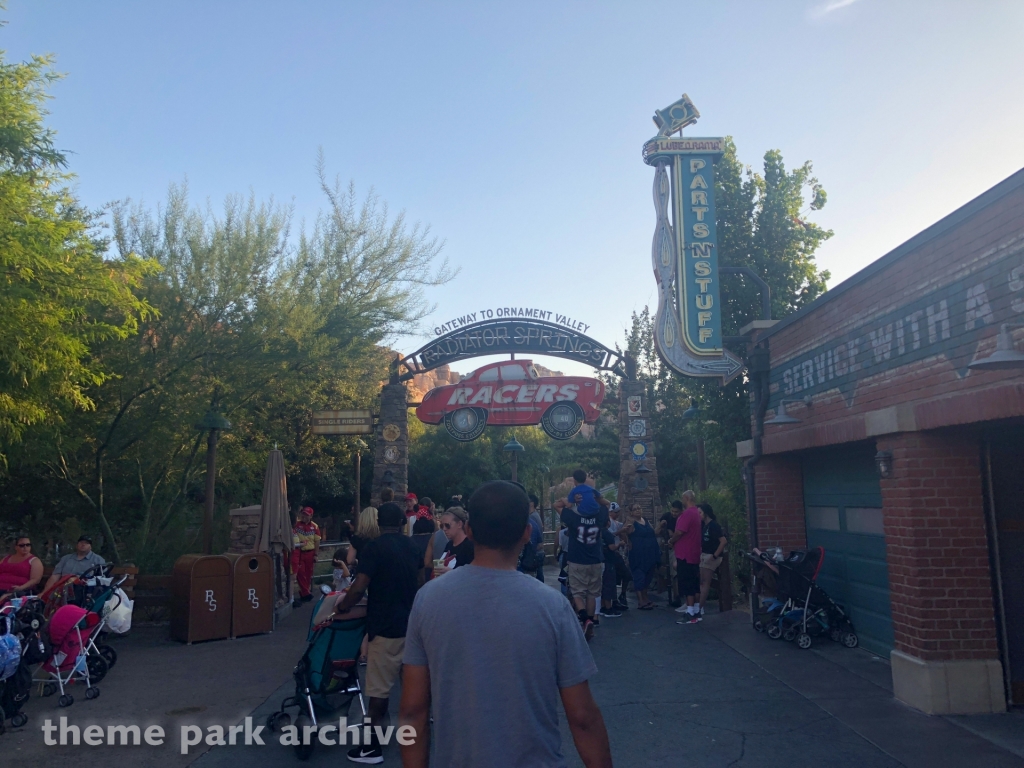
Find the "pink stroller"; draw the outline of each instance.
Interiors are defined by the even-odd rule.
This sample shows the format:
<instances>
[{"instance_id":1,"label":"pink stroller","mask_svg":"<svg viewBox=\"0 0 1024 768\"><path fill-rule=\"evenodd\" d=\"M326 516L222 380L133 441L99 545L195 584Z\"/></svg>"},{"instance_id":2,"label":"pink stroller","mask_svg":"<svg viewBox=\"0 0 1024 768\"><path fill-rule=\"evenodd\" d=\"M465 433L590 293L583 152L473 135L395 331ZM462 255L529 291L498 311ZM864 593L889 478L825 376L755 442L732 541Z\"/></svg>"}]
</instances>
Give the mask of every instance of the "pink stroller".
<instances>
[{"instance_id":1,"label":"pink stroller","mask_svg":"<svg viewBox=\"0 0 1024 768\"><path fill-rule=\"evenodd\" d=\"M90 638L100 623L100 616L74 605L65 605L57 609L50 620L48 630L52 650L49 658L41 665L40 671L45 674L43 696L49 696L59 690L61 695L58 701L60 708L73 705L74 698L65 691L65 687L78 679L86 684L86 699L96 699L101 691L91 683L87 660L87 650Z\"/></svg>"}]
</instances>

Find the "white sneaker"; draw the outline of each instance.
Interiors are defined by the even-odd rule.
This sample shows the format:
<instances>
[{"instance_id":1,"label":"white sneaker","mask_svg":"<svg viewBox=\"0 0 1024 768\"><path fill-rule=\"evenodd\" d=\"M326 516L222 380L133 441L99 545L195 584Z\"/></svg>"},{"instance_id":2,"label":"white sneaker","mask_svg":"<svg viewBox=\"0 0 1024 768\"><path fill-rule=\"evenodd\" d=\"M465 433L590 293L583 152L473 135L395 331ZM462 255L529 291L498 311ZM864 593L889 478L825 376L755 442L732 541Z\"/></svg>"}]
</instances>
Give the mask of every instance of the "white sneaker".
<instances>
[{"instance_id":1,"label":"white sneaker","mask_svg":"<svg viewBox=\"0 0 1024 768\"><path fill-rule=\"evenodd\" d=\"M688 613L690 609L690 606L684 605L677 608L675 610L676 613Z\"/></svg>"}]
</instances>

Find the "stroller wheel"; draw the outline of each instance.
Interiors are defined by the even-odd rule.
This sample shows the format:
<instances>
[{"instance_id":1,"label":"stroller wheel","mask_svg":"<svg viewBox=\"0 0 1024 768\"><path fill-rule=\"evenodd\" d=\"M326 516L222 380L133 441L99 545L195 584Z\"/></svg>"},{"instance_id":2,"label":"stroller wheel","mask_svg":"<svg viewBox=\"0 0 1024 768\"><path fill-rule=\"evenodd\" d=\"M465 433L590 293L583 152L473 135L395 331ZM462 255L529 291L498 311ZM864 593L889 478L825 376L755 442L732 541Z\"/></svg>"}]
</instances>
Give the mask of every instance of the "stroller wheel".
<instances>
[{"instance_id":1,"label":"stroller wheel","mask_svg":"<svg viewBox=\"0 0 1024 768\"><path fill-rule=\"evenodd\" d=\"M106 661L108 668L113 668L117 661L117 653L110 645L102 645L97 648L101 657Z\"/></svg>"},{"instance_id":2,"label":"stroller wheel","mask_svg":"<svg viewBox=\"0 0 1024 768\"><path fill-rule=\"evenodd\" d=\"M832 628L829 632L830 639L834 642L841 642L843 633L839 628Z\"/></svg>"},{"instance_id":3,"label":"stroller wheel","mask_svg":"<svg viewBox=\"0 0 1024 768\"><path fill-rule=\"evenodd\" d=\"M58 703L59 707L65 708L70 706L75 702L72 696L68 694L64 694L58 699Z\"/></svg>"},{"instance_id":4,"label":"stroller wheel","mask_svg":"<svg viewBox=\"0 0 1024 768\"><path fill-rule=\"evenodd\" d=\"M294 724L297 731L297 737L300 743L294 747L297 758L304 761L309 759L313 752L316 740L316 736L312 734L308 744L303 743L305 730L305 727L312 725L310 718L301 714L296 717Z\"/></svg>"},{"instance_id":5,"label":"stroller wheel","mask_svg":"<svg viewBox=\"0 0 1024 768\"><path fill-rule=\"evenodd\" d=\"M85 693L86 699L92 700L98 698L100 694L100 689L95 686L87 688Z\"/></svg>"},{"instance_id":6,"label":"stroller wheel","mask_svg":"<svg viewBox=\"0 0 1024 768\"><path fill-rule=\"evenodd\" d=\"M787 642L792 642L796 638L797 632L795 628L788 628L782 633L782 638Z\"/></svg>"},{"instance_id":7,"label":"stroller wheel","mask_svg":"<svg viewBox=\"0 0 1024 768\"><path fill-rule=\"evenodd\" d=\"M19 728L23 726L28 722L28 718L26 714L20 712L11 717L11 725L16 728Z\"/></svg>"},{"instance_id":8,"label":"stroller wheel","mask_svg":"<svg viewBox=\"0 0 1024 768\"><path fill-rule=\"evenodd\" d=\"M109 668L106 660L102 657L91 653L87 658L87 667L91 683L99 683L106 675Z\"/></svg>"},{"instance_id":9,"label":"stroller wheel","mask_svg":"<svg viewBox=\"0 0 1024 768\"><path fill-rule=\"evenodd\" d=\"M812 640L809 634L805 633L801 633L796 637L796 642L797 646L801 649L809 649L812 644Z\"/></svg>"},{"instance_id":10,"label":"stroller wheel","mask_svg":"<svg viewBox=\"0 0 1024 768\"><path fill-rule=\"evenodd\" d=\"M274 732L291 724L291 718L289 714L285 712L275 712L268 716L266 724L269 731Z\"/></svg>"},{"instance_id":11,"label":"stroller wheel","mask_svg":"<svg viewBox=\"0 0 1024 768\"><path fill-rule=\"evenodd\" d=\"M845 647L850 648L855 648L858 646L859 642L858 636L853 632L847 632L842 635L842 642Z\"/></svg>"},{"instance_id":12,"label":"stroller wheel","mask_svg":"<svg viewBox=\"0 0 1024 768\"><path fill-rule=\"evenodd\" d=\"M754 622L753 628L758 632L764 632L765 628L762 622L759 620Z\"/></svg>"},{"instance_id":13,"label":"stroller wheel","mask_svg":"<svg viewBox=\"0 0 1024 768\"><path fill-rule=\"evenodd\" d=\"M782 631L781 627L777 624L773 624L768 627L767 632L768 637L772 639L779 639L782 635Z\"/></svg>"},{"instance_id":14,"label":"stroller wheel","mask_svg":"<svg viewBox=\"0 0 1024 768\"><path fill-rule=\"evenodd\" d=\"M45 697L53 696L52 695L57 692L58 688L56 684L51 682L49 682L44 684L42 694Z\"/></svg>"}]
</instances>

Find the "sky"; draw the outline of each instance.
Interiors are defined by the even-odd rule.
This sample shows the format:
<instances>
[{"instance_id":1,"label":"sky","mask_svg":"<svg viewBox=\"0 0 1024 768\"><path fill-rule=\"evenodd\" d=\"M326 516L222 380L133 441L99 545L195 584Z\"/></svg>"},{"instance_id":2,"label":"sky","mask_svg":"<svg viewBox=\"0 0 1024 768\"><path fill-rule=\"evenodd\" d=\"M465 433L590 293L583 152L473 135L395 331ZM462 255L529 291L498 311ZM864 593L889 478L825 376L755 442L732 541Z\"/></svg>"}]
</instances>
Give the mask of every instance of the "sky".
<instances>
[{"instance_id":1,"label":"sky","mask_svg":"<svg viewBox=\"0 0 1024 768\"><path fill-rule=\"evenodd\" d=\"M54 86L49 122L70 159L82 201L92 207L127 198L157 207L171 184L187 181L193 201L218 207L228 194L242 193L292 206L296 228L326 206L314 169L321 148L331 176L376 194L411 221L429 224L459 276L427 297L436 307L420 335L392 340L406 354L428 340L434 325L479 309L524 305L566 314L591 326L587 334L610 346L622 341L632 313L657 302L650 250L655 218L651 194L653 170L641 161L641 147L656 131L650 116L686 92L703 115L685 136L733 136L742 161L757 169L766 150L780 149L789 168L810 160L829 197L825 209L807 217L836 232L817 256L836 284L1024 166L1024 4L1017 2L943 2L939 0L802 0L763 2L362 2L149 2L9 0L0 42L9 61L50 52L66 78ZM581 373L572 363L546 360L547 366Z\"/></svg>"}]
</instances>

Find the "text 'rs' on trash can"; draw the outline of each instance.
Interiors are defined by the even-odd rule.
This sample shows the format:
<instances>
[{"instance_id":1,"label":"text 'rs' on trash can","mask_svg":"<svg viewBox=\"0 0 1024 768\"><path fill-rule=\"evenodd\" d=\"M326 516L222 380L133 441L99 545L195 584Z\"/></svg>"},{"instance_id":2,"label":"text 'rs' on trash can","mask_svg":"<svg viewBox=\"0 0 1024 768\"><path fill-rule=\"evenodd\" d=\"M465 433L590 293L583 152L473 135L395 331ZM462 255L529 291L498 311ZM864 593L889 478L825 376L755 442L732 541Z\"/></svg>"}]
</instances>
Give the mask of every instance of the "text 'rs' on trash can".
<instances>
[{"instance_id":1,"label":"text 'rs' on trash can","mask_svg":"<svg viewBox=\"0 0 1024 768\"><path fill-rule=\"evenodd\" d=\"M172 637L188 644L200 641L229 638L231 628L232 598L232 562L224 555L192 555L182 555L175 563L172 572L172 596L171 629Z\"/></svg>"},{"instance_id":2,"label":"text 'rs' on trash can","mask_svg":"<svg viewBox=\"0 0 1024 768\"><path fill-rule=\"evenodd\" d=\"M266 553L242 554L230 554L224 555L232 561L233 575L233 588L231 638L262 633L272 632L274 628L274 591L272 558Z\"/></svg>"}]
</instances>

